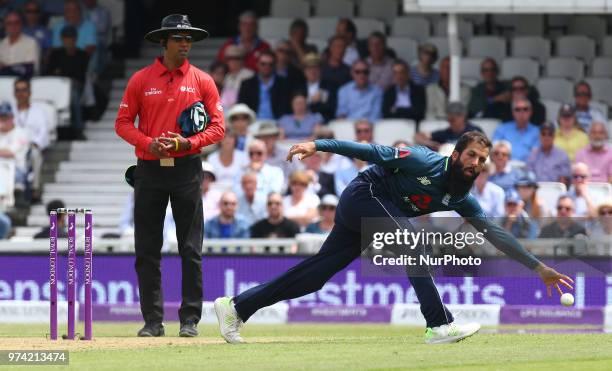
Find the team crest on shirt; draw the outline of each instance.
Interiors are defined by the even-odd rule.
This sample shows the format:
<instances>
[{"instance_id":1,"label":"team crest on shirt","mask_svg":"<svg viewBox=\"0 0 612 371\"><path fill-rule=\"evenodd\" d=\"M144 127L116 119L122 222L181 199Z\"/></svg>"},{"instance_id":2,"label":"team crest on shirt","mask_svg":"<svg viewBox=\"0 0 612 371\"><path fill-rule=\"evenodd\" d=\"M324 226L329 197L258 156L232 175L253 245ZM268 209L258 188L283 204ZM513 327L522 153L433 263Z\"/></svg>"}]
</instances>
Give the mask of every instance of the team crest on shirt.
<instances>
[{"instance_id":1,"label":"team crest on shirt","mask_svg":"<svg viewBox=\"0 0 612 371\"><path fill-rule=\"evenodd\" d=\"M431 183L431 181L425 176L421 176L423 177L417 177L417 181L418 179L422 185L430 185Z\"/></svg>"},{"instance_id":2,"label":"team crest on shirt","mask_svg":"<svg viewBox=\"0 0 612 371\"><path fill-rule=\"evenodd\" d=\"M216 105L217 110L221 112L223 112L223 107L221 103L222 102L217 102Z\"/></svg>"},{"instance_id":3,"label":"team crest on shirt","mask_svg":"<svg viewBox=\"0 0 612 371\"><path fill-rule=\"evenodd\" d=\"M448 206L451 198L450 194L446 193L448 194L445 194L441 202L446 206Z\"/></svg>"}]
</instances>

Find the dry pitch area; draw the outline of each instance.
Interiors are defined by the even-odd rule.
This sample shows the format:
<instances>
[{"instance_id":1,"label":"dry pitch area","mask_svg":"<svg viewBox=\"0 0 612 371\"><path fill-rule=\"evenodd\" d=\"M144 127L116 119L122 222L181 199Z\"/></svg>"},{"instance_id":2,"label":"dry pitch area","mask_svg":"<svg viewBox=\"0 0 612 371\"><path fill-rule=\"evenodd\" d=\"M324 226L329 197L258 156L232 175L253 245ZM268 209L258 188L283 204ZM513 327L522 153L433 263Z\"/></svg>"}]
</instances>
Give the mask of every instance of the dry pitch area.
<instances>
[{"instance_id":1,"label":"dry pitch area","mask_svg":"<svg viewBox=\"0 0 612 371\"><path fill-rule=\"evenodd\" d=\"M527 369L600 370L612 370L612 334L594 333L515 333L520 327L505 327L501 333L486 329L480 334L457 344L430 346L422 343L422 329L384 325L311 325L247 326L243 333L249 344L233 346L225 343L217 336L216 327L208 325L200 326L200 336L192 339L177 338L178 323L167 324L165 338L143 339L134 336L139 327L138 323L94 323L94 340L90 342L61 340L54 342L45 339L47 325L0 325L0 350L25 350L64 349L70 352L70 368L85 370L128 370L138 369L155 370L224 369L262 370L279 369L326 369L337 370L360 369L438 369L447 368L471 370L478 368L490 370L500 369L523 370ZM64 366L53 366L51 368L67 368Z\"/></svg>"}]
</instances>

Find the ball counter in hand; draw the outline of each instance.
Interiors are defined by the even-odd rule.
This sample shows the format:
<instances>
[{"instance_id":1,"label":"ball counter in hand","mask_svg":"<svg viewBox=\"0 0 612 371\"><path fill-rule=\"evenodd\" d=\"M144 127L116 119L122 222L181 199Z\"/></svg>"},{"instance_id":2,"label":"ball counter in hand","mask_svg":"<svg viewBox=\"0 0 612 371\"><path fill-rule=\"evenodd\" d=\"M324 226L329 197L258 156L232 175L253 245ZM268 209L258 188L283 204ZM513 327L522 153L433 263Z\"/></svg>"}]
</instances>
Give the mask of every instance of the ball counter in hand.
<instances>
[{"instance_id":1,"label":"ball counter in hand","mask_svg":"<svg viewBox=\"0 0 612 371\"><path fill-rule=\"evenodd\" d=\"M570 293L565 293L561 295L560 300L561 304L564 306L572 306L574 303L574 296Z\"/></svg>"}]
</instances>

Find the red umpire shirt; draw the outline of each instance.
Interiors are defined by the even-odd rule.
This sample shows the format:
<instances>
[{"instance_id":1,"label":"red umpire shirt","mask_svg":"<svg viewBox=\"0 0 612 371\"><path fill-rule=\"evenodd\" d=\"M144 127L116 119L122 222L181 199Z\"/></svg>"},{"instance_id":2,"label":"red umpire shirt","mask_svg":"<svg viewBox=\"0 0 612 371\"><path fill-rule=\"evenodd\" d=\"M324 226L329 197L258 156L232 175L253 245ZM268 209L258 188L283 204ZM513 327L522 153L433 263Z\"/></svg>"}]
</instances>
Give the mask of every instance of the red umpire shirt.
<instances>
[{"instance_id":1,"label":"red umpire shirt","mask_svg":"<svg viewBox=\"0 0 612 371\"><path fill-rule=\"evenodd\" d=\"M191 150L181 152L170 152L170 156L177 157L199 153L202 147L219 142L224 136L224 126L223 109L216 86L210 75L191 65L187 59L182 66L170 71L162 64L161 58L157 58L154 63L138 71L130 78L119 108L115 126L116 133L126 141L135 146L135 153L138 158L144 160L154 160L159 159L149 152L148 148L153 139L169 131L176 133L182 133L177 120L183 110L198 101L202 101L211 120L204 131L187 138L191 143ZM139 118L138 128L133 125L137 114Z\"/></svg>"}]
</instances>

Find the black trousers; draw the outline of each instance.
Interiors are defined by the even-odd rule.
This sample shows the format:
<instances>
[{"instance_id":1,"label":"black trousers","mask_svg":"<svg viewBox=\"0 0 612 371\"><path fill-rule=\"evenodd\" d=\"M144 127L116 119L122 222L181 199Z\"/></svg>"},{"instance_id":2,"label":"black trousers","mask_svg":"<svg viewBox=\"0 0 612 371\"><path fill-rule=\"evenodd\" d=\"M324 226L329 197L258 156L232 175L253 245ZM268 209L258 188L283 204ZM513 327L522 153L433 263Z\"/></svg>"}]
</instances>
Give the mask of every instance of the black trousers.
<instances>
[{"instance_id":1,"label":"black trousers","mask_svg":"<svg viewBox=\"0 0 612 371\"><path fill-rule=\"evenodd\" d=\"M203 209L201 197L202 166L198 155L176 159L174 167L162 167L159 160L155 161L139 160L134 176L134 217L136 258L135 267L138 277L141 310L145 323L161 323L163 319L163 296L161 284L161 271L160 267L164 220L169 200L175 222L178 245L182 266L182 301L179 313L180 322L199 322L202 310L202 272L201 263L203 236Z\"/></svg>"},{"instance_id":2,"label":"black trousers","mask_svg":"<svg viewBox=\"0 0 612 371\"><path fill-rule=\"evenodd\" d=\"M361 218L389 218L391 223L399 223L412 230L412 225L408 225L396 218L405 218L405 214L388 200L375 196L369 183L356 178L349 185L342 194L336 212L335 225L317 254L308 258L273 280L249 289L234 298L235 307L241 319L245 321L258 310L283 300L300 297L319 290L327 281L361 255ZM432 277L429 273L408 276L420 303L420 308L429 328L453 322L453 316L443 304Z\"/></svg>"}]
</instances>

